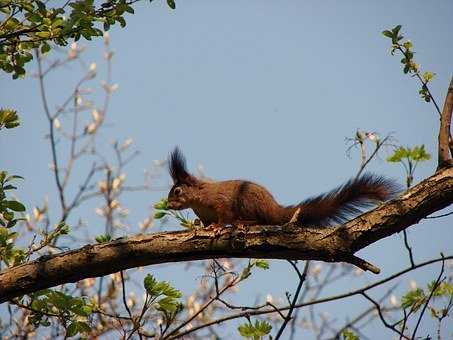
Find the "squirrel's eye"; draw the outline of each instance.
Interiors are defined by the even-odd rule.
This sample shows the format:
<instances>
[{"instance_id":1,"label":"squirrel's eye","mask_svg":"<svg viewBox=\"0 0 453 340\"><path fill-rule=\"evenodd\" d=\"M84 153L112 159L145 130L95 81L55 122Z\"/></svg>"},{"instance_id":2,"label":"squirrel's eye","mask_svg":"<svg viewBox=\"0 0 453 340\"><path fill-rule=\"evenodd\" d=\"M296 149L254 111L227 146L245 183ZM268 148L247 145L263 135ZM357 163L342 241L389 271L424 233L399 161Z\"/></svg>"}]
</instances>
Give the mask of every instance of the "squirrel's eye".
<instances>
[{"instance_id":1,"label":"squirrel's eye","mask_svg":"<svg viewBox=\"0 0 453 340\"><path fill-rule=\"evenodd\" d=\"M178 187L174 189L174 193L177 197L178 196L182 193L182 189L179 187Z\"/></svg>"}]
</instances>

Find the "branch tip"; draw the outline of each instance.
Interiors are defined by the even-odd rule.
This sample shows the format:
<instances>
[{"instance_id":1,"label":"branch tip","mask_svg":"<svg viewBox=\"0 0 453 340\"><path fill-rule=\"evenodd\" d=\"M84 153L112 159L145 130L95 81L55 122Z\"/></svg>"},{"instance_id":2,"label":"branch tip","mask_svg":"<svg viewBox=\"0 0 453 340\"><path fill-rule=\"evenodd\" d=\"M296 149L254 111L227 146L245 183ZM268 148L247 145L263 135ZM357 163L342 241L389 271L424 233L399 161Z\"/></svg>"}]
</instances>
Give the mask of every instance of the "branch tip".
<instances>
[{"instance_id":1,"label":"branch tip","mask_svg":"<svg viewBox=\"0 0 453 340\"><path fill-rule=\"evenodd\" d=\"M381 269L372 264L352 254L347 254L345 257L344 261L348 263L352 264L361 269L365 271L369 271L375 274L379 274Z\"/></svg>"}]
</instances>

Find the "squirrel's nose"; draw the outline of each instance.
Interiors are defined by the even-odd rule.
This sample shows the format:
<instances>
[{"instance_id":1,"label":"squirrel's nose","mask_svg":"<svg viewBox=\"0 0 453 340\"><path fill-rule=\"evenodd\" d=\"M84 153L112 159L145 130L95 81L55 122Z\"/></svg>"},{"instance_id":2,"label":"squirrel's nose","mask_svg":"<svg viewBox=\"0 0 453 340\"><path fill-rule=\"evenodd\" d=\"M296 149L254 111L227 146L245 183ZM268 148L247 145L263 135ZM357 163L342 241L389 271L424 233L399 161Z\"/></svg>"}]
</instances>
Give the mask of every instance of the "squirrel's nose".
<instances>
[{"instance_id":1,"label":"squirrel's nose","mask_svg":"<svg viewBox=\"0 0 453 340\"><path fill-rule=\"evenodd\" d=\"M176 202L168 201L167 204L167 208L172 209L172 210L177 209L177 204Z\"/></svg>"}]
</instances>

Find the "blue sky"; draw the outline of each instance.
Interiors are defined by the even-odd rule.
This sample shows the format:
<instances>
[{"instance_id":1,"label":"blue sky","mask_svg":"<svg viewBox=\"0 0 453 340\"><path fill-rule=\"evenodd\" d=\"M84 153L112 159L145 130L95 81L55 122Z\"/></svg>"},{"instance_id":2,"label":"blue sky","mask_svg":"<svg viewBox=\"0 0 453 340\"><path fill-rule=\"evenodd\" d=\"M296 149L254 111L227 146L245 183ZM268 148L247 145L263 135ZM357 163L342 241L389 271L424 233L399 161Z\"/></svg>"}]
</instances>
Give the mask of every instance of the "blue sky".
<instances>
[{"instance_id":1,"label":"blue sky","mask_svg":"<svg viewBox=\"0 0 453 340\"><path fill-rule=\"evenodd\" d=\"M345 137L351 137L357 129L394 135L401 145L423 145L435 156L438 122L433 106L418 99L418 82L402 73L398 57L390 57L388 40L381 35L381 30L401 24L403 33L414 43L415 57L422 68L437 73L431 91L441 105L453 70L452 12L453 2L446 0L433 2L411 1L251 1L177 1L177 10L171 11L164 2L140 3L134 7L137 14L127 17L127 28L110 30L111 46L115 53L113 61L113 81L120 85L112 97L102 144L107 144L112 138L125 139L131 136L141 153L128 170L128 183L139 182L143 172L156 159L164 159L176 144L185 152L191 170L201 164L208 176L217 179L243 178L255 181L267 187L281 203L290 204L331 189L354 175L359 161L356 154L346 158ZM58 212L55 185L48 168L50 153L45 137L47 126L39 96L37 80L31 77L15 81L1 73L0 78L0 104L18 109L23 122L20 128L0 135L0 161L3 168L25 177L19 195L30 210L48 194L51 207ZM417 261L438 256L439 252L452 253L452 217L432 221L423 221L408 230ZM408 263L401 235L394 235L361 251L360 255L378 265L383 270L382 277L405 267ZM294 283L286 266L275 261L270 273L263 273L240 292L246 295L258 291L282 296ZM149 213L149 207L167 192L128 194L124 203L131 211L129 218L131 229L117 233L137 233L137 222ZM68 67L48 84L48 91L54 108L65 97L78 75L76 67ZM97 62L99 75L92 84L97 87L105 72L102 60L102 43L101 39L93 43L79 42L88 47L84 57L86 63ZM171 280L178 287L189 291L195 280L188 284L180 265L159 269L159 278ZM368 170L403 180L402 168L377 159ZM102 233L91 204L81 208L77 213L88 220L91 235ZM400 285L401 291L407 290L409 278L425 283L438 269L432 268L406 276ZM371 273L353 282L346 282L334 290L340 292L376 279ZM417 181L433 173L437 165L434 160L420 166L416 174ZM352 298L348 310L360 309L365 306ZM341 307L332 304L327 309L342 316ZM380 325L373 328L376 334L389 335ZM162 177L159 184L169 184L169 177ZM33 63L28 69L30 75L37 66Z\"/></svg>"}]
</instances>

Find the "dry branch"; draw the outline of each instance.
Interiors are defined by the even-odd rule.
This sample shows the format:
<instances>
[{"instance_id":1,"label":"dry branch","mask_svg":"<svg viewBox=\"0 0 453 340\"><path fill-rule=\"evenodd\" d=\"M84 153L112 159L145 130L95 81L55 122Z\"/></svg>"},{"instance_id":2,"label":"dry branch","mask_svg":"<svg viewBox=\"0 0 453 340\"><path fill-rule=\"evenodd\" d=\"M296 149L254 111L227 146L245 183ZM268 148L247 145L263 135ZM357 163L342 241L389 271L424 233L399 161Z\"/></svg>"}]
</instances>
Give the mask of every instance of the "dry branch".
<instances>
[{"instance_id":1,"label":"dry branch","mask_svg":"<svg viewBox=\"0 0 453 340\"><path fill-rule=\"evenodd\" d=\"M166 232L120 239L105 244L88 245L78 249L49 256L44 256L34 261L8 269L0 273L0 303L22 295L61 284L78 281L85 278L102 276L129 268L155 264L217 258L256 258L302 260L320 260L330 262L342 261L360 265L352 254L381 239L401 231L418 222L423 218L450 205L453 201L453 168L447 168L426 179L397 199L386 203L369 212L362 215L342 226L329 228L261 226L252 227L245 233L237 228L214 238L213 231L206 230Z\"/></svg>"}]
</instances>

